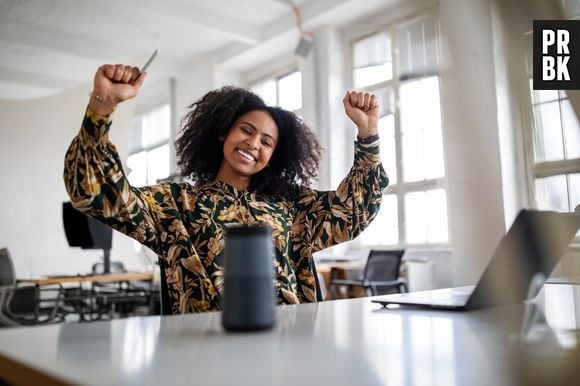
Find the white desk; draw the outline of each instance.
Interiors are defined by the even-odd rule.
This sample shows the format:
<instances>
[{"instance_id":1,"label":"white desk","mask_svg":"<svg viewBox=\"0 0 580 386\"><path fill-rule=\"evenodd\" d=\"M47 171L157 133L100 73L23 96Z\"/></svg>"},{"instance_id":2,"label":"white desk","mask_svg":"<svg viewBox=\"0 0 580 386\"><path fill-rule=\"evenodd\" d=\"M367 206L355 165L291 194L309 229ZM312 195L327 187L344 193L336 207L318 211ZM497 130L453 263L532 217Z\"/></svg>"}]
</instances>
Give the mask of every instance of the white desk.
<instances>
[{"instance_id":1,"label":"white desk","mask_svg":"<svg viewBox=\"0 0 580 386\"><path fill-rule=\"evenodd\" d=\"M161 317L143 317L88 324L73 323L49 326L0 330L0 376L14 383L40 384L157 385L361 385L514 385L523 383L520 378L541 379L537 373L552 380L550 371L541 368L556 361L559 374L568 370L565 363L575 363L569 367L578 376L580 359L580 286L549 285L540 295L540 304L546 303L547 320L559 328L556 332L538 327L530 333L524 351L534 355L522 356L520 336L523 313L523 304L473 312L453 312L410 309L383 309L368 298L333 301L314 304L278 307L277 326L268 332L231 334L221 330L220 313Z\"/></svg>"}]
</instances>

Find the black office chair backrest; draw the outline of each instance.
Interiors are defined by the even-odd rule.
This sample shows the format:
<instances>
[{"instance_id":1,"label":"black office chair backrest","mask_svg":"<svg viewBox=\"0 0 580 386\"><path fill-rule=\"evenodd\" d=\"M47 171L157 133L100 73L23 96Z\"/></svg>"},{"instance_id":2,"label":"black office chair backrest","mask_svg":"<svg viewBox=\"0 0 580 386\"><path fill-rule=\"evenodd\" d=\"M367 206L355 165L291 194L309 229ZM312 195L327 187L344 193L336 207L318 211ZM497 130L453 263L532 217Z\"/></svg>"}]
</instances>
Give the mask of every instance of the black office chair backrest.
<instances>
[{"instance_id":1,"label":"black office chair backrest","mask_svg":"<svg viewBox=\"0 0 580 386\"><path fill-rule=\"evenodd\" d=\"M7 248L0 248L0 286L14 286L16 283L15 273L14 268L10 254Z\"/></svg>"},{"instance_id":2,"label":"black office chair backrest","mask_svg":"<svg viewBox=\"0 0 580 386\"><path fill-rule=\"evenodd\" d=\"M170 315L173 313L169 298L169 294L168 290L166 274L165 269L165 265L164 261L160 258L158 258L158 262L160 271L160 292L161 310L160 308L161 315Z\"/></svg>"},{"instance_id":3,"label":"black office chair backrest","mask_svg":"<svg viewBox=\"0 0 580 386\"><path fill-rule=\"evenodd\" d=\"M314 278L315 282L316 294L316 301L319 302L324 300L322 294L322 290L320 284L318 275L314 259L312 259L312 271Z\"/></svg>"},{"instance_id":4,"label":"black office chair backrest","mask_svg":"<svg viewBox=\"0 0 580 386\"><path fill-rule=\"evenodd\" d=\"M364 279L370 281L387 281L399 279L399 274L402 258L406 250L371 250L364 271Z\"/></svg>"}]
</instances>

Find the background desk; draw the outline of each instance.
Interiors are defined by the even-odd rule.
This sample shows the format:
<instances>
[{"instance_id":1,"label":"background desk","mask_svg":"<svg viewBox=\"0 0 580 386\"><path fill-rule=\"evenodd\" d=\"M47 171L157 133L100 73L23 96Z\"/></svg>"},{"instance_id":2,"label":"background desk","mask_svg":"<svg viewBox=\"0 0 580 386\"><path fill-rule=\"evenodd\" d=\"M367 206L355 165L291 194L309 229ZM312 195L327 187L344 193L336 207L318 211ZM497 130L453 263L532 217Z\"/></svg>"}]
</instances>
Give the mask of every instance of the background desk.
<instances>
[{"instance_id":1,"label":"background desk","mask_svg":"<svg viewBox=\"0 0 580 386\"><path fill-rule=\"evenodd\" d=\"M273 330L259 333L231 334L221 330L220 313L159 317L153 316L84 324L68 323L51 326L0 330L0 376L14 383L42 384L157 385L379 385L516 385L531 380L542 380L546 373L551 385L555 384L550 372L537 365L562 360L562 353L572 359L574 375L578 375L578 333L575 329L580 318L580 286L553 285L540 295L539 304L545 303L549 321L558 325L556 332L541 326L530 330L524 341L520 340L524 306L518 305L472 312L452 312L411 309L384 309L365 298L278 307L277 324ZM568 367L557 362L557 373L564 373Z\"/></svg>"},{"instance_id":2,"label":"background desk","mask_svg":"<svg viewBox=\"0 0 580 386\"><path fill-rule=\"evenodd\" d=\"M54 284L77 283L114 283L134 281L150 281L154 278L152 273L138 272L128 272L126 273L112 274L90 275L65 276L61 277L55 277L36 279L19 279L16 281L20 284L47 285Z\"/></svg>"},{"instance_id":3,"label":"background desk","mask_svg":"<svg viewBox=\"0 0 580 386\"><path fill-rule=\"evenodd\" d=\"M33 279L17 279L18 284L31 285L39 287L44 286L58 285L61 293L56 299L59 303L54 306L60 306L64 315L74 314L78 315L79 321L87 322L101 319L104 315L111 318L114 312L112 304L118 305L123 311L123 315L128 314L131 305L137 305L141 303L147 303L150 314L154 306L154 301L156 290L152 285L153 273L139 272L126 272L109 274L68 276ZM72 311L67 309L64 305L72 307ZM68 286L75 283L77 288ZM84 289L87 285L90 289Z\"/></svg>"}]
</instances>

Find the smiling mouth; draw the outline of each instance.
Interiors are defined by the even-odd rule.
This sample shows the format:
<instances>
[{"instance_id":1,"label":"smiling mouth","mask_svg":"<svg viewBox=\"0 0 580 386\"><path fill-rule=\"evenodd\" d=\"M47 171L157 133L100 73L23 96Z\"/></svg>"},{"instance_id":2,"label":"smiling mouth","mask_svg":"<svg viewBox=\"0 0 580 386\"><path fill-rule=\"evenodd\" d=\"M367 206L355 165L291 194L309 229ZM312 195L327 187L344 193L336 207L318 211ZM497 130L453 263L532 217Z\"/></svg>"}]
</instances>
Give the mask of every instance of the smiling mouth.
<instances>
[{"instance_id":1,"label":"smiling mouth","mask_svg":"<svg viewBox=\"0 0 580 386\"><path fill-rule=\"evenodd\" d=\"M250 162L257 162L257 159L251 154L245 151L240 149L236 149L236 152L242 157Z\"/></svg>"}]
</instances>

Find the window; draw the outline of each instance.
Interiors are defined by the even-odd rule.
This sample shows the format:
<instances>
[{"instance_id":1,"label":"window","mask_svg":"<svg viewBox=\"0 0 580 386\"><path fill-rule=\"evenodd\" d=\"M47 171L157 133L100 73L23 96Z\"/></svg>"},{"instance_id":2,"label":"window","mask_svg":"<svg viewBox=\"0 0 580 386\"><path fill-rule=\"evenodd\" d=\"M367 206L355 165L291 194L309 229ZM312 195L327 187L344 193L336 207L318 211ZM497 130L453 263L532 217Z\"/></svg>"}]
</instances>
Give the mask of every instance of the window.
<instances>
[{"instance_id":1,"label":"window","mask_svg":"<svg viewBox=\"0 0 580 386\"><path fill-rule=\"evenodd\" d=\"M580 205L580 126L575 113L565 91L549 90L534 90L530 78L530 87L533 118L531 134L533 147L531 157L532 161L530 167L534 184L531 188L536 207L540 209L564 212L573 212L576 206Z\"/></svg>"},{"instance_id":2,"label":"window","mask_svg":"<svg viewBox=\"0 0 580 386\"><path fill-rule=\"evenodd\" d=\"M299 115L302 108L302 72L295 70L291 72L279 77L263 80L251 87L251 90L258 95L269 105L277 106L293 112Z\"/></svg>"},{"instance_id":3,"label":"window","mask_svg":"<svg viewBox=\"0 0 580 386\"><path fill-rule=\"evenodd\" d=\"M357 89L365 87L391 79L393 71L391 51L390 36L386 31L361 40L355 43L353 47L354 57L353 86Z\"/></svg>"},{"instance_id":4,"label":"window","mask_svg":"<svg viewBox=\"0 0 580 386\"><path fill-rule=\"evenodd\" d=\"M533 90L532 48L533 34L525 35L526 43L526 67L529 93L531 102L531 115L527 125L528 129L523 131L529 145L526 150L526 158L530 178L529 191L531 200L537 209L544 210L553 210L563 212L574 212L576 207L580 204L580 125L576 114L566 92L562 90ZM578 18L580 8L573 3L565 0L563 4L568 18Z\"/></svg>"},{"instance_id":5,"label":"window","mask_svg":"<svg viewBox=\"0 0 580 386\"><path fill-rule=\"evenodd\" d=\"M378 126L381 143L381 158L390 180L389 187L385 190L381 209L376 219L361 236L361 244L368 246L435 245L449 243L447 202L440 98L437 65L439 61L438 38L438 17L433 14L427 14L356 41L353 45L353 86L373 93L378 97L381 108Z\"/></svg>"},{"instance_id":6,"label":"window","mask_svg":"<svg viewBox=\"0 0 580 386\"><path fill-rule=\"evenodd\" d=\"M166 178L170 175L170 110L169 105L164 105L133 118L132 122L130 144L130 154L127 160L127 165L130 170L128 176L129 182L134 186L143 186L157 183L158 180Z\"/></svg>"}]
</instances>

